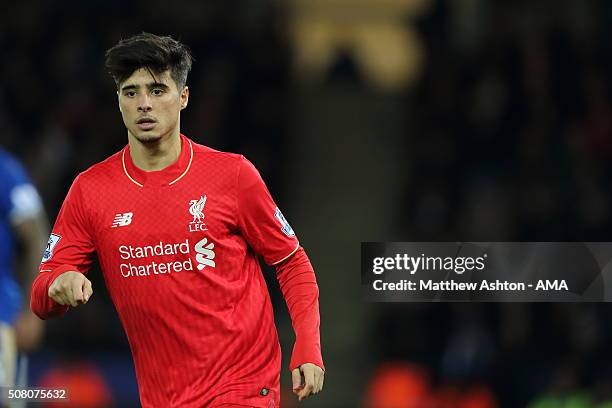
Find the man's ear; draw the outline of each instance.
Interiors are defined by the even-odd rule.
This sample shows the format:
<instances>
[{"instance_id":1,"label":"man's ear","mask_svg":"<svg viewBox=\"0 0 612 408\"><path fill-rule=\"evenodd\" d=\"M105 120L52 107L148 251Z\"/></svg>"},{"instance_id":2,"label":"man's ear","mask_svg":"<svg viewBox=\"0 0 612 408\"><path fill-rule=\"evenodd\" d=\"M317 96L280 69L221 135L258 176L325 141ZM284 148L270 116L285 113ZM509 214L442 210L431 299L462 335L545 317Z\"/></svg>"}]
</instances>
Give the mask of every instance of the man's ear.
<instances>
[{"instance_id":1,"label":"man's ear","mask_svg":"<svg viewBox=\"0 0 612 408\"><path fill-rule=\"evenodd\" d=\"M185 86L182 91L180 96L181 104L181 110L187 107L188 103L189 95L189 88L186 86Z\"/></svg>"},{"instance_id":2,"label":"man's ear","mask_svg":"<svg viewBox=\"0 0 612 408\"><path fill-rule=\"evenodd\" d=\"M119 102L119 90L116 91L117 96L117 100L120 113L121 112L122 112L121 106Z\"/></svg>"}]
</instances>

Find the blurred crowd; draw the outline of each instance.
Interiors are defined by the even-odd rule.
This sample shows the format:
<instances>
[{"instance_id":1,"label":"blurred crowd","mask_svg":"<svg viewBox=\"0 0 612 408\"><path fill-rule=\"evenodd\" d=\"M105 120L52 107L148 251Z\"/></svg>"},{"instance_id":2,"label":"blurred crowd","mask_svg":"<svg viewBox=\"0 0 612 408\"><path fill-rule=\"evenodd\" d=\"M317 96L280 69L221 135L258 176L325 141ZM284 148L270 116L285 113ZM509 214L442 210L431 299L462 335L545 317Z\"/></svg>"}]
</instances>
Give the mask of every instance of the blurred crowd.
<instances>
[{"instance_id":1,"label":"blurred crowd","mask_svg":"<svg viewBox=\"0 0 612 408\"><path fill-rule=\"evenodd\" d=\"M122 38L141 31L173 34L191 47L196 61L188 82L191 92L190 105L181 118L182 131L196 141L218 149L243 153L256 164L313 259L320 284L324 357L329 374L325 390L311 406L384 408L457 407L603 408L612 405L612 327L606 317L612 310L607 304L362 304L356 282L359 271L359 241L610 241L612 201L612 80L612 1L528 0L243 1L170 3L159 1L40 2L25 0L8 7L0 16L1 77L0 88L0 143L23 160L42 195L52 222L75 174L123 147L126 141L112 80L103 70L104 51ZM112 376L127 370L114 359L131 363L126 341L97 271L92 273L97 300L49 324L45 344L33 361L33 382L48 378L56 360L73 367L80 358L93 356L109 380L116 402L133 397L134 381L112 382ZM292 340L287 316L273 278L269 278L285 355Z\"/></svg>"},{"instance_id":2,"label":"blurred crowd","mask_svg":"<svg viewBox=\"0 0 612 408\"><path fill-rule=\"evenodd\" d=\"M612 168L609 163L612 144L611 78L612 49L607 42L612 14L612 2L449 1L442 4L418 24L429 54L422 81L408 94L415 135L410 141L412 162L406 164L412 175L404 191L404 202L395 218L410 241L609 241ZM417 362L427 369L430 382L443 390L454 386L471 404L456 406L603 407L612 403L612 357L608 348L612 333L607 318L611 308L606 304L509 304L393 305L381 306L376 324L369 330L374 335L371 349L381 351L377 360ZM475 387L488 390L487 398L470 399Z\"/></svg>"}]
</instances>

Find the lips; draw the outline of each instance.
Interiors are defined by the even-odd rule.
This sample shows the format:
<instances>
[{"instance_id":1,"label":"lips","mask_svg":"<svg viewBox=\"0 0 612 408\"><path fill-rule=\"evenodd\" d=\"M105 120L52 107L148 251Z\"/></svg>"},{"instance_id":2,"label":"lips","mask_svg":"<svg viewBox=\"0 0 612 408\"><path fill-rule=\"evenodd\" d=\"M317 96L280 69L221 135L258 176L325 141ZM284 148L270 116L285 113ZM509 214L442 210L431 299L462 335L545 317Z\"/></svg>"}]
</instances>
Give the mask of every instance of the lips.
<instances>
[{"instance_id":1,"label":"lips","mask_svg":"<svg viewBox=\"0 0 612 408\"><path fill-rule=\"evenodd\" d=\"M142 130L148 130L153 129L156 125L157 121L154 118L150 117L140 117L136 122L137 126Z\"/></svg>"}]
</instances>

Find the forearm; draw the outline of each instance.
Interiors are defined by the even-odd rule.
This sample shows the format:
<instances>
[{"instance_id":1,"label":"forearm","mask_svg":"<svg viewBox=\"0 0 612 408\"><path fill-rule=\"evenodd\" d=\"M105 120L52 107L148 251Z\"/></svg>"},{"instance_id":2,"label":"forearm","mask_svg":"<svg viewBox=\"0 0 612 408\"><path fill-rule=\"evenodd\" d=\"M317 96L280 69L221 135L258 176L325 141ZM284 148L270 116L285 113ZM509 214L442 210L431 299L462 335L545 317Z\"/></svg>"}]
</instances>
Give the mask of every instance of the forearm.
<instances>
[{"instance_id":1,"label":"forearm","mask_svg":"<svg viewBox=\"0 0 612 408\"><path fill-rule=\"evenodd\" d=\"M318 297L319 293L315 275L311 264L304 250L300 247L289 259L276 266L277 278L289 311L296 336L296 340L291 359L290 368L292 370L305 363L312 363L324 369L322 358L320 339L320 321Z\"/></svg>"}]
</instances>

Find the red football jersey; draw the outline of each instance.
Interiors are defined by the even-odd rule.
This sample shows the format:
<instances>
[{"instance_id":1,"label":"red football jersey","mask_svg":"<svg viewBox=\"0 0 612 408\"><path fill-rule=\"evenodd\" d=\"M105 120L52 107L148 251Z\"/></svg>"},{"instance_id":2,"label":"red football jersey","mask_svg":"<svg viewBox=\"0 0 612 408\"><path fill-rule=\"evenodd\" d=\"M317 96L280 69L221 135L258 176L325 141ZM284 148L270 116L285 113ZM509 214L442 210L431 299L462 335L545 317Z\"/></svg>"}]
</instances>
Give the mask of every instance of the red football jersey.
<instances>
[{"instance_id":1,"label":"red football jersey","mask_svg":"<svg viewBox=\"0 0 612 408\"><path fill-rule=\"evenodd\" d=\"M258 172L243 156L221 152L196 144L181 134L181 154L175 163L160 171L146 172L136 167L130 157L129 146L79 175L74 182L59 213L32 292L32 309L44 319L68 310L47 296L48 286L62 273L72 269L86 274L97 254L108 290L128 337L134 360L142 407L204 407L224 403L235 403L267 408L279 406L280 349L269 295L256 255L261 254L268 265L278 264L298 251L299 243L292 229L276 206ZM311 307L303 333L296 327L297 336L306 347L296 347L292 361L311 362L322 367L318 329L318 302L315 315Z\"/></svg>"}]
</instances>

